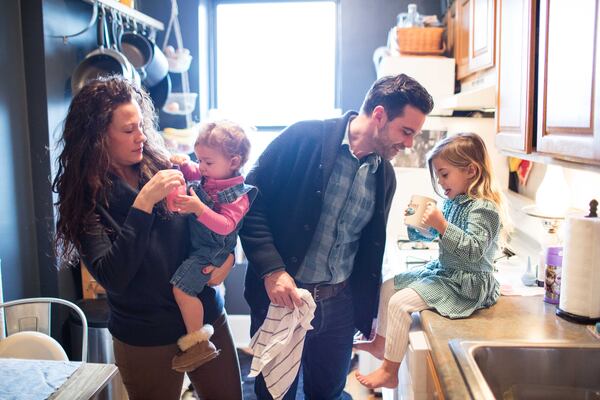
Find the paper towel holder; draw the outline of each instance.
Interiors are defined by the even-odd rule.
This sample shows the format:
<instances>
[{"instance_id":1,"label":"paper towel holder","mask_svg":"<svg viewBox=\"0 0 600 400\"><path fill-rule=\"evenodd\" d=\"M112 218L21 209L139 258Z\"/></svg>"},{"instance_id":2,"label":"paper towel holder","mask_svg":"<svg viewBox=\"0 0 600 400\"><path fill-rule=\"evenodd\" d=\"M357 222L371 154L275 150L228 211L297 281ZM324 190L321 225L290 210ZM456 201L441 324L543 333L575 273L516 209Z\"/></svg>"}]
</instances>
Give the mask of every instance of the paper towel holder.
<instances>
[{"instance_id":1,"label":"paper towel holder","mask_svg":"<svg viewBox=\"0 0 600 400\"><path fill-rule=\"evenodd\" d=\"M585 217L590 218L596 218L598 217L597 212L598 202L596 199L592 199L589 204L589 214Z\"/></svg>"},{"instance_id":2,"label":"paper towel holder","mask_svg":"<svg viewBox=\"0 0 600 400\"><path fill-rule=\"evenodd\" d=\"M568 321L581 324L594 324L600 322L600 317L596 318L580 315L573 313L569 312L562 308L562 301L555 311L556 315ZM596 199L592 199L589 203L589 214L584 216L584 218L598 218L597 212L598 202Z\"/></svg>"}]
</instances>

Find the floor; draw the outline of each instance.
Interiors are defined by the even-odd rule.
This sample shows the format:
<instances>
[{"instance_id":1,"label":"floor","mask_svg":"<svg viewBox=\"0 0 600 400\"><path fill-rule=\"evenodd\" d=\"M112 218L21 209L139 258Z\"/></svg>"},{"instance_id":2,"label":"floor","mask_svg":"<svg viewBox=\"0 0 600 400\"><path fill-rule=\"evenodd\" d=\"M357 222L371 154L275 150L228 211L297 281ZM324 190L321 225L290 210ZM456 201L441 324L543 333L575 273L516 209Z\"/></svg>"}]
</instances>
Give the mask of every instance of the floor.
<instances>
[{"instance_id":1,"label":"floor","mask_svg":"<svg viewBox=\"0 0 600 400\"><path fill-rule=\"evenodd\" d=\"M357 381L354 375L354 368L348 376L345 391L350 395L352 400L373 400L378 399L381 397L372 393ZM244 375L241 380L246 381L244 385L244 400L254 400L254 396L252 392L252 382L248 382L246 377ZM246 368L244 364L248 363L251 358L242 352L240 350L239 354L242 371L242 376ZM196 398L191 391L185 391L182 396L181 400L195 400ZM299 395L296 400L302 399L303 395ZM189 382L184 382L184 386L190 385Z\"/></svg>"}]
</instances>

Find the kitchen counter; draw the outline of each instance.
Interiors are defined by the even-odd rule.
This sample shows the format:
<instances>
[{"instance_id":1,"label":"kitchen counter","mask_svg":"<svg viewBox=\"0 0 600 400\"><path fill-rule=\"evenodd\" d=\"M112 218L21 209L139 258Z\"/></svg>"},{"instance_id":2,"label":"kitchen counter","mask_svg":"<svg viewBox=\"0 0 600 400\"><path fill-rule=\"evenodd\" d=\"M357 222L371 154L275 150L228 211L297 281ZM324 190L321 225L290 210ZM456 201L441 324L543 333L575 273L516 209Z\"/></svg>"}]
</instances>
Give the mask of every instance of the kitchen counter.
<instances>
[{"instance_id":1,"label":"kitchen counter","mask_svg":"<svg viewBox=\"0 0 600 400\"><path fill-rule=\"evenodd\" d=\"M535 342L541 342L548 341L579 344L600 344L600 341L595 338L587 331L585 326L569 322L555 315L556 306L544 302L542 296L501 296L497 304L490 308L478 311L468 318L455 320L447 319L432 311L421 311L421 322L431 348L433 361L446 399L465 399L470 398L470 393L448 344L449 339L486 340L525 340Z\"/></svg>"}]
</instances>

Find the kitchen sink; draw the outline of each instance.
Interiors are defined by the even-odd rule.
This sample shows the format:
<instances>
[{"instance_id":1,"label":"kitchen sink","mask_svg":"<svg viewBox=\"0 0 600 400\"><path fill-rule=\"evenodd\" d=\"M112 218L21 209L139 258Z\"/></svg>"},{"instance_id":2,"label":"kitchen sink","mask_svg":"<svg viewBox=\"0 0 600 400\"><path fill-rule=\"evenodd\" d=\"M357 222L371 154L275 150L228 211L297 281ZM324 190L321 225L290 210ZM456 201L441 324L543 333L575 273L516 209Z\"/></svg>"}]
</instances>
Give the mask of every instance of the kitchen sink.
<instances>
[{"instance_id":1,"label":"kitchen sink","mask_svg":"<svg viewBox=\"0 0 600 400\"><path fill-rule=\"evenodd\" d=\"M450 346L472 395L474 399L520 399L535 400L570 399L600 400L600 345L576 345L569 343L544 343L497 341L470 341L455 339L450 341Z\"/></svg>"}]
</instances>

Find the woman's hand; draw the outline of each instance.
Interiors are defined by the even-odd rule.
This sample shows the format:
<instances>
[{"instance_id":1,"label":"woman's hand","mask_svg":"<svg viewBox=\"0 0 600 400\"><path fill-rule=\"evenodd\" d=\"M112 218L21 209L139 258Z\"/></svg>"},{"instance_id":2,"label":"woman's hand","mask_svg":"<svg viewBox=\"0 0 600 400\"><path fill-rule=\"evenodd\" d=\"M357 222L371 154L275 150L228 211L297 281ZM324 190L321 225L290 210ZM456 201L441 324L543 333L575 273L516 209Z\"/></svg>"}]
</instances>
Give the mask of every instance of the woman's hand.
<instances>
[{"instance_id":1,"label":"woman's hand","mask_svg":"<svg viewBox=\"0 0 600 400\"><path fill-rule=\"evenodd\" d=\"M192 188L190 186L190 195L177 195L173 202L178 211L182 213L194 213L198 217L203 213L206 206L199 198Z\"/></svg>"},{"instance_id":2,"label":"woman's hand","mask_svg":"<svg viewBox=\"0 0 600 400\"><path fill-rule=\"evenodd\" d=\"M203 268L202 272L206 274L211 274L211 277L207 284L210 286L217 286L224 282L224 281L232 269L234 265L235 258L231 253L226 260L219 268L212 266L208 266Z\"/></svg>"},{"instance_id":3,"label":"woman's hand","mask_svg":"<svg viewBox=\"0 0 600 400\"><path fill-rule=\"evenodd\" d=\"M158 171L145 185L144 185L138 194L133 204L133 207L151 214L154 205L167 196L173 189L186 183L185 182L183 175L180 171L172 169Z\"/></svg>"},{"instance_id":4,"label":"woman's hand","mask_svg":"<svg viewBox=\"0 0 600 400\"><path fill-rule=\"evenodd\" d=\"M422 222L426 225L430 226L437 230L441 236L444 234L448 224L441 211L432 203L428 203L427 208L423 214Z\"/></svg>"}]
</instances>

